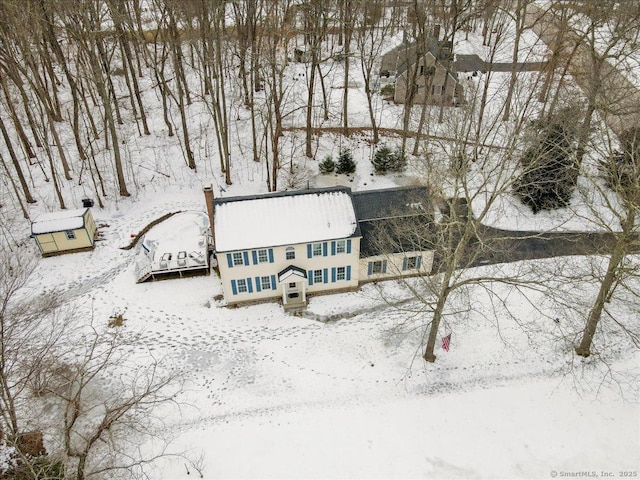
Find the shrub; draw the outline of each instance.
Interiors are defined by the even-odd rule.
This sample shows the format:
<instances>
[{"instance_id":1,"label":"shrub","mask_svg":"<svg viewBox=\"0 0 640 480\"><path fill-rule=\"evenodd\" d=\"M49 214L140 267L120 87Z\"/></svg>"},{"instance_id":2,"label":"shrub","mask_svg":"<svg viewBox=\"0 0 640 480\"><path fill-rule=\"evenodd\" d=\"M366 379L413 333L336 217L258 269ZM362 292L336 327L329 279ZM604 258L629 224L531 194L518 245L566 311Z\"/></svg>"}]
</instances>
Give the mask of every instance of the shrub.
<instances>
[{"instance_id":1,"label":"shrub","mask_svg":"<svg viewBox=\"0 0 640 480\"><path fill-rule=\"evenodd\" d=\"M542 210L551 210L564 207L568 205L577 181L577 170L574 157L573 138L574 134L559 121L553 121L545 125L537 124L540 131L538 137L526 151L520 161L523 171L514 183L514 194L520 198L521 202L530 207L534 214Z\"/></svg>"},{"instance_id":2,"label":"shrub","mask_svg":"<svg viewBox=\"0 0 640 480\"><path fill-rule=\"evenodd\" d=\"M380 92L380 93L384 98L393 97L395 94L395 85L390 83L381 87Z\"/></svg>"},{"instance_id":3,"label":"shrub","mask_svg":"<svg viewBox=\"0 0 640 480\"><path fill-rule=\"evenodd\" d=\"M324 159L319 165L319 170L321 174L329 174L333 172L336 168L336 164L331 155L327 155Z\"/></svg>"},{"instance_id":4,"label":"shrub","mask_svg":"<svg viewBox=\"0 0 640 480\"><path fill-rule=\"evenodd\" d=\"M356 168L356 164L352 156L351 152L347 149L340 150L340 152L336 168L336 173L341 174L350 174L355 172Z\"/></svg>"},{"instance_id":5,"label":"shrub","mask_svg":"<svg viewBox=\"0 0 640 480\"><path fill-rule=\"evenodd\" d=\"M372 160L372 163L376 174L384 174L388 172L397 172L403 170L406 166L407 163L405 154L400 150L393 151L387 146L384 145L377 149Z\"/></svg>"}]
</instances>

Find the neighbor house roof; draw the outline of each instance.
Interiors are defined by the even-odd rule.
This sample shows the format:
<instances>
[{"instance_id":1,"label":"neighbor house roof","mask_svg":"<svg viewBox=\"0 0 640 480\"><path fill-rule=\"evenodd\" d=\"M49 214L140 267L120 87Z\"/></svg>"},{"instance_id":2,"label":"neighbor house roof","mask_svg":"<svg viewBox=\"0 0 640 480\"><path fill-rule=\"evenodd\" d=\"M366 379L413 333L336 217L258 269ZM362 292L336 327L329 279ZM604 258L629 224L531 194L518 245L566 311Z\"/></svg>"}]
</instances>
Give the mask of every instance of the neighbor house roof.
<instances>
[{"instance_id":1,"label":"neighbor house roof","mask_svg":"<svg viewBox=\"0 0 640 480\"><path fill-rule=\"evenodd\" d=\"M32 233L36 235L63 231L79 229L84 227L84 215L89 208L69 210L40 214L31 224Z\"/></svg>"},{"instance_id":2,"label":"neighbor house roof","mask_svg":"<svg viewBox=\"0 0 640 480\"><path fill-rule=\"evenodd\" d=\"M288 192L281 192L248 197L216 198L214 204L215 247L218 252L261 248L338 239L360 235L350 189L345 187L322 188Z\"/></svg>"}]
</instances>

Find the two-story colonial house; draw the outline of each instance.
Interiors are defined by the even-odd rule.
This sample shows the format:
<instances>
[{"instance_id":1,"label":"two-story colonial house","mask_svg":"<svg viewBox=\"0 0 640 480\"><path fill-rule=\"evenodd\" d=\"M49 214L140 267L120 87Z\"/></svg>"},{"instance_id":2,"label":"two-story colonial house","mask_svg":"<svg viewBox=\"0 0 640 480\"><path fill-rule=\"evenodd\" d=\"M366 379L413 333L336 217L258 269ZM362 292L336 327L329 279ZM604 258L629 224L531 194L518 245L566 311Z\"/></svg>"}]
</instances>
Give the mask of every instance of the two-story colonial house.
<instances>
[{"instance_id":1,"label":"two-story colonial house","mask_svg":"<svg viewBox=\"0 0 640 480\"><path fill-rule=\"evenodd\" d=\"M273 193L261 195L214 199L211 188L204 189L212 224L213 241L225 298L230 304L280 297L285 308L296 308L305 304L308 293L352 289L358 287L359 250L361 236L349 188L341 187L334 188Z\"/></svg>"},{"instance_id":2,"label":"two-story colonial house","mask_svg":"<svg viewBox=\"0 0 640 480\"><path fill-rule=\"evenodd\" d=\"M216 258L225 299L229 305L269 299L281 299L285 309L299 309L306 305L308 295L356 289L360 283L431 273L433 261L433 247L430 229L433 224L432 206L425 187L413 186L353 193L348 187L334 187L215 199L211 187L204 188Z\"/></svg>"}]
</instances>

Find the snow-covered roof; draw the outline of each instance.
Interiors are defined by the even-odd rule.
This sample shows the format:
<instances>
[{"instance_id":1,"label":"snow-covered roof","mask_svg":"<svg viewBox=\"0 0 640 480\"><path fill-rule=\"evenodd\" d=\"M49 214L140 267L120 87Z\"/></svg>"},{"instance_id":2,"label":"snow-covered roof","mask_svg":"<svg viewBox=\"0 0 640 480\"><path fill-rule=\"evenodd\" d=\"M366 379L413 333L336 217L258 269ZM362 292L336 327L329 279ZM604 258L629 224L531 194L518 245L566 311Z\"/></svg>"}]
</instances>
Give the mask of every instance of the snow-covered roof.
<instances>
[{"instance_id":1,"label":"snow-covered roof","mask_svg":"<svg viewBox=\"0 0 640 480\"><path fill-rule=\"evenodd\" d=\"M350 190L345 187L330 188L277 193L250 197L237 197L226 199L215 199L214 204L215 208L214 219L216 251L242 250L321 241L350 237L359 230Z\"/></svg>"},{"instance_id":2,"label":"snow-covered roof","mask_svg":"<svg viewBox=\"0 0 640 480\"><path fill-rule=\"evenodd\" d=\"M84 219L83 217L88 208L82 208L84 209L64 210L42 214L32 221L32 233L37 235L40 234L79 229L84 227Z\"/></svg>"}]
</instances>

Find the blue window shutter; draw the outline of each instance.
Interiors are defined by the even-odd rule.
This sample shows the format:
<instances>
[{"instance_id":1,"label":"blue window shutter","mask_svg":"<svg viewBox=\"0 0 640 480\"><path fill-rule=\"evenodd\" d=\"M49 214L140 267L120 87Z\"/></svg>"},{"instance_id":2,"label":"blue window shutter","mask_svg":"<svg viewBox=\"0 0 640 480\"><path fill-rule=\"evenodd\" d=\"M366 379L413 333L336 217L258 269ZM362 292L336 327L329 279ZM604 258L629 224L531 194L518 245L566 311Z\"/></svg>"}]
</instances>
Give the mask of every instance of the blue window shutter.
<instances>
[{"instance_id":1,"label":"blue window shutter","mask_svg":"<svg viewBox=\"0 0 640 480\"><path fill-rule=\"evenodd\" d=\"M402 269L403 271L407 270L407 263L408 261L406 257L403 260Z\"/></svg>"},{"instance_id":2,"label":"blue window shutter","mask_svg":"<svg viewBox=\"0 0 640 480\"><path fill-rule=\"evenodd\" d=\"M352 266L348 265L346 267L346 280L349 281L351 280L351 267Z\"/></svg>"},{"instance_id":3,"label":"blue window shutter","mask_svg":"<svg viewBox=\"0 0 640 480\"><path fill-rule=\"evenodd\" d=\"M336 282L336 269L337 268L333 267L331 269L331 281L332 283Z\"/></svg>"},{"instance_id":4,"label":"blue window shutter","mask_svg":"<svg viewBox=\"0 0 640 480\"><path fill-rule=\"evenodd\" d=\"M271 275L271 284L272 290L276 291L276 280L275 275Z\"/></svg>"},{"instance_id":5,"label":"blue window shutter","mask_svg":"<svg viewBox=\"0 0 640 480\"><path fill-rule=\"evenodd\" d=\"M349 254L351 253L351 239L347 239L346 244L346 253Z\"/></svg>"},{"instance_id":6,"label":"blue window shutter","mask_svg":"<svg viewBox=\"0 0 640 480\"><path fill-rule=\"evenodd\" d=\"M373 272L373 262L369 261L371 262L368 262L368 275L371 275Z\"/></svg>"},{"instance_id":7,"label":"blue window shutter","mask_svg":"<svg viewBox=\"0 0 640 480\"><path fill-rule=\"evenodd\" d=\"M244 265L250 265L249 260L248 252L246 251L243 252L244 261Z\"/></svg>"},{"instance_id":8,"label":"blue window shutter","mask_svg":"<svg viewBox=\"0 0 640 480\"><path fill-rule=\"evenodd\" d=\"M336 253L336 243L337 242L333 241L331 243L331 254L333 257Z\"/></svg>"},{"instance_id":9,"label":"blue window shutter","mask_svg":"<svg viewBox=\"0 0 640 480\"><path fill-rule=\"evenodd\" d=\"M386 273L387 271L387 260L383 260L382 265L382 273Z\"/></svg>"},{"instance_id":10,"label":"blue window shutter","mask_svg":"<svg viewBox=\"0 0 640 480\"><path fill-rule=\"evenodd\" d=\"M274 253L272 248L271 247L268 251L269 262L272 263L274 263Z\"/></svg>"},{"instance_id":11,"label":"blue window shutter","mask_svg":"<svg viewBox=\"0 0 640 480\"><path fill-rule=\"evenodd\" d=\"M256 292L260 292L261 290L261 281L259 276L256 276L255 278L256 288Z\"/></svg>"},{"instance_id":12,"label":"blue window shutter","mask_svg":"<svg viewBox=\"0 0 640 480\"><path fill-rule=\"evenodd\" d=\"M232 254L229 254L228 252L227 257L228 267L231 268L233 268L233 259Z\"/></svg>"},{"instance_id":13,"label":"blue window shutter","mask_svg":"<svg viewBox=\"0 0 640 480\"><path fill-rule=\"evenodd\" d=\"M323 256L327 256L328 254L328 246L327 242L323 242L322 249L323 247Z\"/></svg>"},{"instance_id":14,"label":"blue window shutter","mask_svg":"<svg viewBox=\"0 0 640 480\"><path fill-rule=\"evenodd\" d=\"M248 293L253 293L252 283L252 279L251 278L247 278L246 281L247 283Z\"/></svg>"},{"instance_id":15,"label":"blue window shutter","mask_svg":"<svg viewBox=\"0 0 640 480\"><path fill-rule=\"evenodd\" d=\"M313 270L309 270L308 273L308 280L309 286L312 286L313 284Z\"/></svg>"},{"instance_id":16,"label":"blue window shutter","mask_svg":"<svg viewBox=\"0 0 640 480\"><path fill-rule=\"evenodd\" d=\"M312 244L308 244L307 247L307 252L308 258L312 258Z\"/></svg>"},{"instance_id":17,"label":"blue window shutter","mask_svg":"<svg viewBox=\"0 0 640 480\"><path fill-rule=\"evenodd\" d=\"M328 273L328 269L326 268L324 269L323 270L323 283L329 283Z\"/></svg>"},{"instance_id":18,"label":"blue window shutter","mask_svg":"<svg viewBox=\"0 0 640 480\"><path fill-rule=\"evenodd\" d=\"M420 269L421 265L422 256L418 256L416 262L416 269Z\"/></svg>"},{"instance_id":19,"label":"blue window shutter","mask_svg":"<svg viewBox=\"0 0 640 480\"><path fill-rule=\"evenodd\" d=\"M253 250L252 253L253 263L254 265L258 264L258 260L257 251Z\"/></svg>"},{"instance_id":20,"label":"blue window shutter","mask_svg":"<svg viewBox=\"0 0 640 480\"><path fill-rule=\"evenodd\" d=\"M235 295L237 295L238 292L237 291L236 280L231 280L232 293Z\"/></svg>"}]
</instances>

